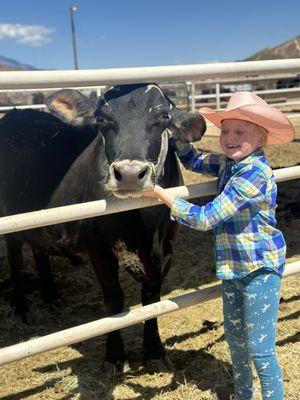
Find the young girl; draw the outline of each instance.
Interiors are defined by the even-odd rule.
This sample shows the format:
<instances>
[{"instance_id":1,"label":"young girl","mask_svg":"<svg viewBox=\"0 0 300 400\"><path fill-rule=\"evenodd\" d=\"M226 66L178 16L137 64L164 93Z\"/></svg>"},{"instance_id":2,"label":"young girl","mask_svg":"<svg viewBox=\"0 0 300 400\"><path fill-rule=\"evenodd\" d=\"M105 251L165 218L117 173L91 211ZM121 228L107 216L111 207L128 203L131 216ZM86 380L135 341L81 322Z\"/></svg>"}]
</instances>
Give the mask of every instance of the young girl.
<instances>
[{"instance_id":1,"label":"young girl","mask_svg":"<svg viewBox=\"0 0 300 400\"><path fill-rule=\"evenodd\" d=\"M203 108L199 111L221 130L220 137L220 144L224 154L198 154L192 144L181 143L174 135L170 140L184 166L193 171L210 174L218 177L217 186L217 198L204 206L198 206L171 195L163 188L156 186L153 191L144 193L144 197L153 197L161 199L171 210L171 218L194 229L205 230L214 229L215 241L216 275L222 282L222 290L225 336L229 346L232 360L235 392L230 399L247 400L253 399L253 391L251 365L252 360L260 379L263 399L276 400L283 400L283 381L275 350L275 340L281 278L285 263L286 246L282 232L275 228L276 222L275 215L277 190L273 174L262 149L264 145L289 142L294 139L294 130L288 119L278 110L270 106L262 99L252 92L236 92L231 97L226 109L222 111L215 111L209 108Z\"/></svg>"}]
</instances>

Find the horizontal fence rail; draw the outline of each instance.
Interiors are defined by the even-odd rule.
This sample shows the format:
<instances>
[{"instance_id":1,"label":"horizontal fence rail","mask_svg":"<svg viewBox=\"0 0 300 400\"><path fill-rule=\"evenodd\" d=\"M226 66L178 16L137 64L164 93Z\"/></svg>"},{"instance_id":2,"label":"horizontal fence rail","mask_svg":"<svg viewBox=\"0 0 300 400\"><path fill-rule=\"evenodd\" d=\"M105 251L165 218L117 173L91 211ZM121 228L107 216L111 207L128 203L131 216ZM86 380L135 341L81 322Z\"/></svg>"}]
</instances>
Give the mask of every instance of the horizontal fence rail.
<instances>
[{"instance_id":1,"label":"horizontal fence rail","mask_svg":"<svg viewBox=\"0 0 300 400\"><path fill-rule=\"evenodd\" d=\"M261 73L258 77L257 75L253 76L247 76L242 79L245 83L249 82L258 81L262 81L286 79L294 79L298 77L300 71L299 71L292 73L277 73L277 71L269 74L267 74ZM234 83L238 83L240 82L240 78L232 77L222 77L220 78L214 78L204 79L193 81L196 84L215 84L217 83L226 85Z\"/></svg>"},{"instance_id":2,"label":"horizontal fence rail","mask_svg":"<svg viewBox=\"0 0 300 400\"><path fill-rule=\"evenodd\" d=\"M10 89L2 89L1 88L0 93L9 93L26 92L28 93L40 91L55 91L60 90L63 88L61 87L53 87L49 88L28 88L24 89L20 88ZM80 90L96 90L94 91L100 90L100 91L106 88L106 86L102 86L96 85L98 86L82 86L81 85ZM71 89L76 89L79 87L68 87ZM0 72L1 74L1 70Z\"/></svg>"},{"instance_id":3,"label":"horizontal fence rail","mask_svg":"<svg viewBox=\"0 0 300 400\"><path fill-rule=\"evenodd\" d=\"M260 90L252 91L255 93L259 95L264 94L272 94L291 93L300 93L300 87L296 87L296 88L273 89L265 90ZM214 94L200 94L196 95L196 94L193 96L195 100L202 99L208 99L215 98L216 94L212 93ZM233 92L229 92L227 93L219 93L219 97L222 98L227 98L231 96Z\"/></svg>"},{"instance_id":4,"label":"horizontal fence rail","mask_svg":"<svg viewBox=\"0 0 300 400\"><path fill-rule=\"evenodd\" d=\"M194 89L188 97L191 102L192 106L192 111L195 112L196 110L196 106L205 106L220 105L221 99L230 97L232 94L232 92L224 93L202 94L195 94ZM273 94L283 95L286 93L299 93L298 97L300 97L300 86L295 88L277 89L264 90L260 90L252 91L258 95ZM40 104L33 104L0 106L0 112L6 112L15 109L44 109L48 107L42 103ZM274 106L279 106L283 105L287 106L299 104L300 103L300 99L297 101L288 101L281 103L274 103ZM216 99L216 101L207 103L201 103L201 100L207 100L210 99ZM180 106L186 107L186 103ZM186 99L186 95L181 98ZM199 100L201 104L196 101ZM97 94L100 95L101 91ZM280 97L284 99L284 96ZM269 99L270 102L273 99ZM181 107L177 106L179 108Z\"/></svg>"},{"instance_id":5,"label":"horizontal fence rail","mask_svg":"<svg viewBox=\"0 0 300 400\"><path fill-rule=\"evenodd\" d=\"M16 109L22 110L27 109L35 109L39 110L41 109L45 109L48 107L44 104L30 104L28 105L23 105L5 106L1 106L0 108L0 112L4 112L10 111Z\"/></svg>"},{"instance_id":6,"label":"horizontal fence rail","mask_svg":"<svg viewBox=\"0 0 300 400\"><path fill-rule=\"evenodd\" d=\"M221 289L221 283L220 283L182 295L128 311L70 328L14 345L0 349L0 365L6 364L12 362L44 352L64 346L69 345L114 331L115 330L131 326L162 315L195 305L201 302L205 302L219 297ZM295 262L287 265L283 276L295 274L300 272L300 262Z\"/></svg>"},{"instance_id":7,"label":"horizontal fence rail","mask_svg":"<svg viewBox=\"0 0 300 400\"><path fill-rule=\"evenodd\" d=\"M104 215L151 206L162 205L161 201L154 199L145 199L122 200L101 200L59 207L8 216L0 218L0 234L3 234L46 226L81 219L94 217ZM215 194L216 192L216 180L213 181L190 185L171 188L167 189L170 193L187 199ZM274 173L276 181L282 181L300 178L300 165L295 167L283 168L274 170Z\"/></svg>"},{"instance_id":8,"label":"horizontal fence rail","mask_svg":"<svg viewBox=\"0 0 300 400\"><path fill-rule=\"evenodd\" d=\"M300 59L288 59L284 60L275 60L253 61L222 63L150 67L85 70L45 71L0 71L0 89L12 89L16 88L21 89L69 87L73 87L124 84L144 82L154 82L204 79L222 77L232 77L252 75L266 73L277 73L290 72L299 73L300 67Z\"/></svg>"}]
</instances>

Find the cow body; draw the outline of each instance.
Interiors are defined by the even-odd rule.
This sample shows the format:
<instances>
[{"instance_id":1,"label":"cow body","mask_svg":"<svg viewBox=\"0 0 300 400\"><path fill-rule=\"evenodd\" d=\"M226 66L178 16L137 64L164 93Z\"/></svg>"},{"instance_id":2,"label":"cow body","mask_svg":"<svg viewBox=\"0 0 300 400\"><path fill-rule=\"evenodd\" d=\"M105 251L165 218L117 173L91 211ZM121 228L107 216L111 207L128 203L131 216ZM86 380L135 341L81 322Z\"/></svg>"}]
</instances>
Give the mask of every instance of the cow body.
<instances>
[{"instance_id":1,"label":"cow body","mask_svg":"<svg viewBox=\"0 0 300 400\"><path fill-rule=\"evenodd\" d=\"M57 92L49 97L48 106L55 116L34 112L35 118L27 119L29 112L23 112L24 129L14 121L15 112L6 116L0 124L0 158L1 162L0 189L0 205L2 215L79 203L100 199L107 199L140 197L144 191L152 189L156 183L164 187L171 187L180 184L180 175L174 151L167 145L166 134L168 128L179 137L202 136L205 130L205 124L202 117L180 112L163 94L158 85L120 85L107 91L93 106L79 92L67 90ZM24 241L31 243L46 294L48 289L46 282L51 282L48 254L58 253L73 257L77 250L84 248L89 254L97 277L103 290L105 304L109 315L123 311L123 294L118 277L118 267L126 267L142 285L142 305L159 301L162 279L170 266L176 224L169 217L169 210L164 206L158 206L52 226L47 228L6 235L9 261L13 280L15 284L15 303L24 302L19 274L21 266L21 248ZM144 360L164 358L165 352L159 336L156 318L145 322L144 337ZM124 365L126 356L119 330L108 334L105 360L116 365ZM131 264L126 256L130 252L137 261ZM48 129L41 123L47 119ZM37 138L37 130L43 133Z\"/></svg>"}]
</instances>

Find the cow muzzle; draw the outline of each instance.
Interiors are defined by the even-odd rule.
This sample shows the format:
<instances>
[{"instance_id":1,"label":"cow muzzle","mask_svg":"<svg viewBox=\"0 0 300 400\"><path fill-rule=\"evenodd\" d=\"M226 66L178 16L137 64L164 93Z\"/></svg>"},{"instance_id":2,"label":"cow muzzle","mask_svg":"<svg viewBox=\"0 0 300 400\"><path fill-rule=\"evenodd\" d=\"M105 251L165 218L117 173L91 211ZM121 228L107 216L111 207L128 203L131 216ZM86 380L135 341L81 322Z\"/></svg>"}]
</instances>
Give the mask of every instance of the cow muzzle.
<instances>
[{"instance_id":1,"label":"cow muzzle","mask_svg":"<svg viewBox=\"0 0 300 400\"><path fill-rule=\"evenodd\" d=\"M148 161L128 160L116 161L111 164L109 168L108 179L107 183L105 186L106 190L111 192L116 197L125 199L130 198L141 198L144 191L148 191L153 189L158 178L164 172L164 165L168 151L168 139L170 131L167 129L163 131L161 138L161 147L156 165Z\"/></svg>"},{"instance_id":2,"label":"cow muzzle","mask_svg":"<svg viewBox=\"0 0 300 400\"><path fill-rule=\"evenodd\" d=\"M154 165L151 163L146 161L130 160L120 160L112 163L109 168L109 177L106 186L106 190L110 191L116 197L120 198L141 197L143 191L153 189L155 178L155 172Z\"/></svg>"}]
</instances>

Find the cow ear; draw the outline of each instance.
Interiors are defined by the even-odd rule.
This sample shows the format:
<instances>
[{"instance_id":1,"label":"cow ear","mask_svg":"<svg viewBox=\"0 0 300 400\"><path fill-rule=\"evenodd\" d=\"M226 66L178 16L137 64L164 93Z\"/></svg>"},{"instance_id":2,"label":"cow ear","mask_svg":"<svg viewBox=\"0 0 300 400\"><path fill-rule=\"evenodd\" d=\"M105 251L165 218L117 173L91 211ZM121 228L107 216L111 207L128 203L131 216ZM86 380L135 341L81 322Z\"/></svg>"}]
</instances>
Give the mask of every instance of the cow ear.
<instances>
[{"instance_id":1,"label":"cow ear","mask_svg":"<svg viewBox=\"0 0 300 400\"><path fill-rule=\"evenodd\" d=\"M190 142L194 142L200 140L204 134L206 130L206 124L204 118L199 114L195 114L182 111L174 108L172 111L173 127L172 125L171 130L175 140L178 140L184 143Z\"/></svg>"},{"instance_id":2,"label":"cow ear","mask_svg":"<svg viewBox=\"0 0 300 400\"><path fill-rule=\"evenodd\" d=\"M46 104L51 113L53 114L65 123L76 126L92 125L96 123L96 120L94 115L96 108L95 103L85 96L80 93L79 91L70 89L64 89L55 92L46 98Z\"/></svg>"}]
</instances>

